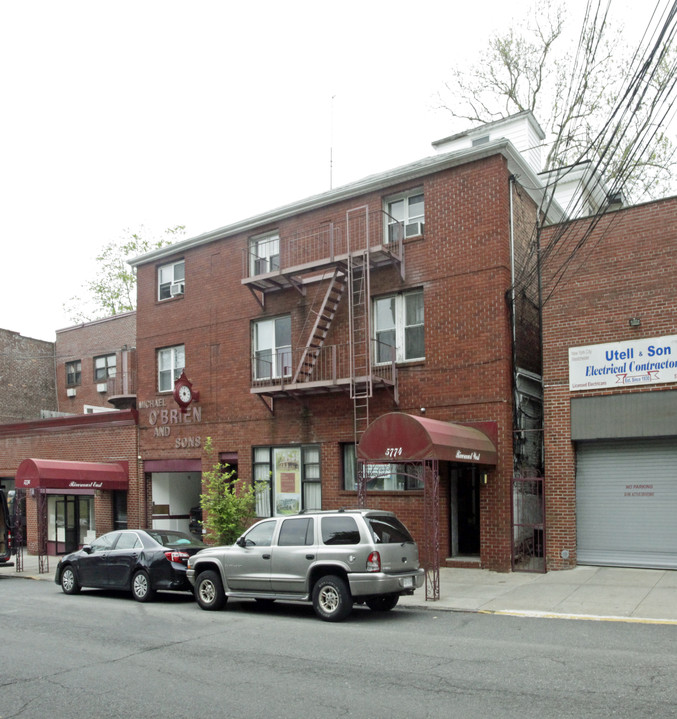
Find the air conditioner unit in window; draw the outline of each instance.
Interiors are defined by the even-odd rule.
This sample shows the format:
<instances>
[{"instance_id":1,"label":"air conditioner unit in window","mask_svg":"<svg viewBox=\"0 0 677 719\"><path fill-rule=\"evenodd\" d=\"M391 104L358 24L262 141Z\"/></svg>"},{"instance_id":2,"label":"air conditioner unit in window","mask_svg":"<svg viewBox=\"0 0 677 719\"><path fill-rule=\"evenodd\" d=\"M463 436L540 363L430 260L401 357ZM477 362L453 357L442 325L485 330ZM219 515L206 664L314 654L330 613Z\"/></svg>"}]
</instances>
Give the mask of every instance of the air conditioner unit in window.
<instances>
[{"instance_id":1,"label":"air conditioner unit in window","mask_svg":"<svg viewBox=\"0 0 677 719\"><path fill-rule=\"evenodd\" d=\"M100 392L107 392L108 387L107 383L103 382L105 383L98 383L97 386L97 391Z\"/></svg>"},{"instance_id":2,"label":"air conditioner unit in window","mask_svg":"<svg viewBox=\"0 0 677 719\"><path fill-rule=\"evenodd\" d=\"M185 283L181 282L176 283L172 283L170 286L170 295L173 297L179 295L184 295Z\"/></svg>"},{"instance_id":3,"label":"air conditioner unit in window","mask_svg":"<svg viewBox=\"0 0 677 719\"><path fill-rule=\"evenodd\" d=\"M418 221L416 222L412 222L407 224L405 228L405 236L406 238L418 236L423 234L424 224L423 222Z\"/></svg>"},{"instance_id":4,"label":"air conditioner unit in window","mask_svg":"<svg viewBox=\"0 0 677 719\"><path fill-rule=\"evenodd\" d=\"M66 392L68 398L69 397L75 397L76 395L76 389L74 388L68 388Z\"/></svg>"}]
</instances>

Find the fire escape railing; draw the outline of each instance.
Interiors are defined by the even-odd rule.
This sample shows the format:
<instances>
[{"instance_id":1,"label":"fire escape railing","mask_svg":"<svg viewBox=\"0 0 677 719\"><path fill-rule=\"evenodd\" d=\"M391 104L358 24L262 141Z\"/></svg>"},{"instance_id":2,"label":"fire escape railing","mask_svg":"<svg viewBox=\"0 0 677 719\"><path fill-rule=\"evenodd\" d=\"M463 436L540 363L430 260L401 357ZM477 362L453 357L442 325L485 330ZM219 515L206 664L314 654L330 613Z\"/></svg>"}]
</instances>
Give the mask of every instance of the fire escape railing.
<instances>
[{"instance_id":1,"label":"fire escape railing","mask_svg":"<svg viewBox=\"0 0 677 719\"><path fill-rule=\"evenodd\" d=\"M272 388L281 391L292 387L300 389L311 386L329 386L350 383L353 378L351 371L351 347L349 343L334 345L325 345L316 350L312 371L308 374L295 374L295 370L307 354L307 347L283 348L273 354L269 352L255 353L251 356L251 383L252 389ZM371 365L371 380L386 385L395 385L396 378L395 348L377 340L371 340L372 357L390 357L389 361Z\"/></svg>"}]
</instances>

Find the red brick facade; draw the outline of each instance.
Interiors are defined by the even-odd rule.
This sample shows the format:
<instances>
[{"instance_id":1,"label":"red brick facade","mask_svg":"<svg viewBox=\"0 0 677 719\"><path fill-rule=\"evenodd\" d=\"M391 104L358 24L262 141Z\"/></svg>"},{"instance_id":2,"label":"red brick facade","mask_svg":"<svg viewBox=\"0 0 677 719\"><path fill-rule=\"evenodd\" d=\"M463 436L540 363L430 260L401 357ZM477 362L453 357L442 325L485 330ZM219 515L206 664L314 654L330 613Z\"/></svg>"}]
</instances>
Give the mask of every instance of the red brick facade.
<instances>
[{"instance_id":1,"label":"red brick facade","mask_svg":"<svg viewBox=\"0 0 677 719\"><path fill-rule=\"evenodd\" d=\"M545 229L541 236L543 296L543 318L545 446L547 531L547 569L571 568L577 564L576 541L576 450L571 438L571 402L573 398L641 393L675 391L677 383L643 385L635 389L623 388L569 392L568 348L675 335L677 331L677 286L674 273L677 218L677 198L673 197L607 214L595 225L588 219ZM640 326L630 326L630 318L639 318Z\"/></svg>"},{"instance_id":2,"label":"red brick facade","mask_svg":"<svg viewBox=\"0 0 677 719\"><path fill-rule=\"evenodd\" d=\"M289 312L292 319L292 343L304 343L310 307L324 291L325 283L309 282L305 296L291 288L267 295L263 309L242 281L243 255L252 236L277 229L281 243L302 233L343 221L349 208L367 205L371 216L381 216L384 197L413 188L422 188L425 198L425 230L422 236L405 240L405 279L394 266L371 272L371 297L422 287L425 307L425 360L398 365L399 405L389 390L376 390L369 404L370 420L393 410L408 413L456 423L494 421L498 428L498 465L489 469L488 483L480 487L480 566L506 571L511 567L511 479L513 475L513 349L509 300L511 281L510 194L512 186L505 156L499 152L483 159L452 167L345 199L333 199L308 211L296 211L267 224L264 216L243 231L212 235L208 241L179 243L171 255L167 249L156 259L138 261L137 349L139 362L138 391L140 453L144 462L193 459L207 462L201 449L209 436L217 452L237 453L239 476L252 478L252 449L257 446L315 444L321 447L322 507L355 506L357 494L343 489L342 445L353 441L353 404L347 393L275 399L268 405L251 391L252 322ZM157 349L185 345L186 374L200 394L197 414L180 415L170 392L158 393ZM423 534L423 491L369 492L368 506L395 510L421 541ZM513 202L517 270L521 272L531 256L527 251L535 216L535 205L522 188L514 187ZM539 371L538 332L523 296L518 299L517 359L522 367ZM158 301L157 267L182 258L185 262L185 295ZM450 557L450 473L454 466L442 466L440 507L441 561ZM349 313L345 302L339 309L330 331L332 343L348 342Z\"/></svg>"},{"instance_id":3,"label":"red brick facade","mask_svg":"<svg viewBox=\"0 0 677 719\"><path fill-rule=\"evenodd\" d=\"M86 406L112 408L108 401L110 396L135 392L135 372L136 312L129 312L56 331L56 372L58 405L61 412L80 414ZM115 373L106 372L112 376L95 377L95 359L115 356ZM67 384L67 365L78 362L81 370L79 381Z\"/></svg>"},{"instance_id":4,"label":"red brick facade","mask_svg":"<svg viewBox=\"0 0 677 719\"><path fill-rule=\"evenodd\" d=\"M83 415L18 424L0 426L0 472L5 476L14 477L17 469L23 460L33 458L104 463L125 463L128 468L129 479L128 498L128 527L147 526L144 516L148 511L138 490L137 430L135 413L130 410L113 414ZM112 493L108 491L96 491L94 500L97 536L113 529ZM37 505L35 496L29 494L26 501L27 519L27 548L30 553L38 553ZM57 493L67 493L64 489Z\"/></svg>"}]
</instances>

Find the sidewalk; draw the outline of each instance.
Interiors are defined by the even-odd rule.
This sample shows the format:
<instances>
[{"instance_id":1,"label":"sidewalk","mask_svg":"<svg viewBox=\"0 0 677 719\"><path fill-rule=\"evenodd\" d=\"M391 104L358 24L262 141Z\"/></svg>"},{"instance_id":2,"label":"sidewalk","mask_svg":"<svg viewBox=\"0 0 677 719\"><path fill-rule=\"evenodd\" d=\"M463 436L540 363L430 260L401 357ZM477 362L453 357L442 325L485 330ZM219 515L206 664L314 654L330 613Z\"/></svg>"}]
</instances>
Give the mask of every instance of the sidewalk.
<instances>
[{"instance_id":1,"label":"sidewalk","mask_svg":"<svg viewBox=\"0 0 677 719\"><path fill-rule=\"evenodd\" d=\"M402 597L398 606L422 608L433 611L481 612L525 616L677 624L677 571L644 569L579 566L571 570L549 572L545 574L516 573L500 573L478 569L440 568L440 600L426 602L424 586L412 596ZM58 560L55 556L47 558L48 572L39 573L38 557L23 553L23 572L16 572L16 567L0 568L0 577L16 577L52 581Z\"/></svg>"}]
</instances>

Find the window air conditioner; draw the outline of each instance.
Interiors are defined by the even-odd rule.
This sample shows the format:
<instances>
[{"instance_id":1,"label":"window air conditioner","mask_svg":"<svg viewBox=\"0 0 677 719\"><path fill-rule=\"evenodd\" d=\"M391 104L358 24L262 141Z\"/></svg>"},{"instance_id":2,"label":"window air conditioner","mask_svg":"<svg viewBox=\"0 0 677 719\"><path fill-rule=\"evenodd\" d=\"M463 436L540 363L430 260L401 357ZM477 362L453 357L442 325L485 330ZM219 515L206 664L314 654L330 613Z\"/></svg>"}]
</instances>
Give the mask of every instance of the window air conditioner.
<instances>
[{"instance_id":1,"label":"window air conditioner","mask_svg":"<svg viewBox=\"0 0 677 719\"><path fill-rule=\"evenodd\" d=\"M76 395L76 389L74 388L68 388L66 392L68 398L69 397L75 397Z\"/></svg>"},{"instance_id":2,"label":"window air conditioner","mask_svg":"<svg viewBox=\"0 0 677 719\"><path fill-rule=\"evenodd\" d=\"M172 283L170 287L170 295L173 297L179 295L184 295L185 284L182 282L178 282L176 283Z\"/></svg>"},{"instance_id":3,"label":"window air conditioner","mask_svg":"<svg viewBox=\"0 0 677 719\"><path fill-rule=\"evenodd\" d=\"M98 383L97 386L97 391L101 393L102 392L107 392L108 387L107 383Z\"/></svg>"},{"instance_id":4,"label":"window air conditioner","mask_svg":"<svg viewBox=\"0 0 677 719\"><path fill-rule=\"evenodd\" d=\"M406 238L418 236L423 234L424 224L423 222L411 222L406 225L405 230L405 236Z\"/></svg>"}]
</instances>

